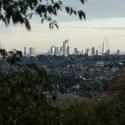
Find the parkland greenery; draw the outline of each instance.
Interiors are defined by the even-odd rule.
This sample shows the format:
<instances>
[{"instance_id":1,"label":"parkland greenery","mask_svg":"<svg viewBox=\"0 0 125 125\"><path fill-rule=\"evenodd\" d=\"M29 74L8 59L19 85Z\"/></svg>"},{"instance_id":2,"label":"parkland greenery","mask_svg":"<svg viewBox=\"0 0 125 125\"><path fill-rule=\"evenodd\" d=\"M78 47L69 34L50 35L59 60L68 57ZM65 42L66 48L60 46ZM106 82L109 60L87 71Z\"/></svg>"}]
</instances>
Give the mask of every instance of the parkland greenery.
<instances>
[{"instance_id":1,"label":"parkland greenery","mask_svg":"<svg viewBox=\"0 0 125 125\"><path fill-rule=\"evenodd\" d=\"M9 74L6 72L0 72L0 124L3 125L44 125L81 125L124 125L125 121L125 105L124 107L125 101L125 70L123 67L120 72L118 72L119 75L115 77L112 81L112 86L109 87L111 88L107 88L107 95L94 97L84 101L78 101L76 100L70 107L64 108L54 105L53 104L49 98L44 94L44 90L48 90L51 94L52 87L52 83L51 83L47 74L45 70L41 68L39 68L34 64L22 64L18 65L13 63L9 66L12 66L11 70ZM14 69L18 67L18 70L14 70ZM8 64L11 62L7 62Z\"/></svg>"}]
</instances>

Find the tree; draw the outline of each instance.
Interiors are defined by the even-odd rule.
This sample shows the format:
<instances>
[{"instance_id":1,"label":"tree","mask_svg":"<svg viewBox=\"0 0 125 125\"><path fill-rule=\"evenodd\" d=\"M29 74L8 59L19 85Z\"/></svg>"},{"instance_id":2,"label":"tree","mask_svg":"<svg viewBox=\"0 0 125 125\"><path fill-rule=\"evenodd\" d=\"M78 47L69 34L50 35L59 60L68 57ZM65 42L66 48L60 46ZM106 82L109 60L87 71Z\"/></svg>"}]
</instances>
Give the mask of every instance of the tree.
<instances>
[{"instance_id":1,"label":"tree","mask_svg":"<svg viewBox=\"0 0 125 125\"><path fill-rule=\"evenodd\" d=\"M11 64L12 65L17 63L18 61L19 63L22 57L22 52L17 50L12 50L14 51L9 51L8 53L7 62Z\"/></svg>"},{"instance_id":2,"label":"tree","mask_svg":"<svg viewBox=\"0 0 125 125\"><path fill-rule=\"evenodd\" d=\"M64 11L70 15L74 15L78 16L81 20L85 18L85 13L81 10L75 10L73 7L67 6L64 5L62 0L0 0L0 21L4 22L6 25L7 26L8 24L9 26L11 19L14 24L20 23L21 24L25 24L26 28L29 30L31 29L29 21L33 18L34 15L38 15L40 17L41 21L42 22L46 21L50 22L49 24L50 28L53 28L55 26L58 28L57 22L53 19L53 15L57 16L59 12L60 11ZM87 0L80 0L83 5L84 3Z\"/></svg>"},{"instance_id":3,"label":"tree","mask_svg":"<svg viewBox=\"0 0 125 125\"><path fill-rule=\"evenodd\" d=\"M58 122L58 120L55 116L58 111L57 109L52 107L47 103L47 99L45 97L43 93L44 85L46 85L49 87L48 85L49 83L47 75L45 71L44 70L40 70L37 66L33 65L28 65L24 67L22 67L23 71L18 73L17 71L10 75L4 75L0 74L0 112L1 110L0 117L0 124L9 125L34 125L43 125L41 124L47 125L51 125L57 122Z\"/></svg>"},{"instance_id":4,"label":"tree","mask_svg":"<svg viewBox=\"0 0 125 125\"><path fill-rule=\"evenodd\" d=\"M96 110L96 121L100 122L101 124L99 125L123 125L125 122L125 105L124 107L125 101L125 70L124 72L119 74L122 76L117 76L113 81L114 86L113 84L111 88L109 91L109 95L101 100L101 101L97 103Z\"/></svg>"}]
</instances>

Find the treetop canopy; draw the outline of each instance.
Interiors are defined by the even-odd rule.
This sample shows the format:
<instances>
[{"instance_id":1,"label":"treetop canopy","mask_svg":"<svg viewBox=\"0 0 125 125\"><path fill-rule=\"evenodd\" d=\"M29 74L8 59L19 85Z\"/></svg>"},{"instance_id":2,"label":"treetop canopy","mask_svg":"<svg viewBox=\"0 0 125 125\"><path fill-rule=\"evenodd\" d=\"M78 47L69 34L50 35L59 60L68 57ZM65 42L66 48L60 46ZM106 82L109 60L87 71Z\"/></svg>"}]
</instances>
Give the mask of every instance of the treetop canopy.
<instances>
[{"instance_id":1,"label":"treetop canopy","mask_svg":"<svg viewBox=\"0 0 125 125\"><path fill-rule=\"evenodd\" d=\"M74 9L72 6L68 6L64 5L63 0L0 0L0 21L4 22L7 27L9 25L11 20L15 24L21 23L19 24L25 24L26 28L29 30L31 29L29 21L31 20L34 15L36 15L40 17L41 23L45 22L43 21L48 21L49 23L50 28L53 28L55 25L57 29L58 27L56 20L53 19L53 15L58 16L59 11L63 11L67 13L69 16L73 15L78 16L80 20L85 19L85 15L84 11L77 9L79 10ZM83 5L86 0L77 0L80 1Z\"/></svg>"}]
</instances>

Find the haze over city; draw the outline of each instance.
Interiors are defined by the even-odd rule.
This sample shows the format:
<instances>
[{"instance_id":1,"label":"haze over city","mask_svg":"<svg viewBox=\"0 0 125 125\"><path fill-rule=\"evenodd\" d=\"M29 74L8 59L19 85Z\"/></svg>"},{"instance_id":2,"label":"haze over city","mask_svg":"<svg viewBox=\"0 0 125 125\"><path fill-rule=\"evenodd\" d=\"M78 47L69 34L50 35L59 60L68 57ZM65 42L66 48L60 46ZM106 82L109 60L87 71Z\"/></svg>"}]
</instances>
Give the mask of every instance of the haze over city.
<instances>
[{"instance_id":1,"label":"haze over city","mask_svg":"<svg viewBox=\"0 0 125 125\"><path fill-rule=\"evenodd\" d=\"M40 24L40 20L36 17L31 23L31 27L32 27L31 31L27 31L24 26L20 26L20 25L15 26L11 25L7 27L2 23L0 23L1 28L0 33L0 40L3 46L8 49L16 48L22 50L23 50L24 46L28 46L29 47L31 46L36 48L38 52L46 52L53 45L60 45L65 39L69 39L71 48L78 47L76 48L83 49L90 48L93 46L97 47L102 45L102 43L105 39L106 37L108 40L109 48L113 51L120 49L121 51L125 51L124 43L125 35L125 15L124 10L125 12L124 4L125 6L125 1L123 0L104 0L106 1L98 0L88 0L88 1L85 5L81 5L79 1L75 0L72 3L72 0L65 0L63 1L67 4L72 4L73 7L78 6L84 10L86 14L86 20L80 21L75 17L69 17L65 14L61 12L59 17L54 17L57 19L59 26L59 30L55 28L55 29L52 30L48 28L48 24L44 23L45 24Z\"/></svg>"}]
</instances>

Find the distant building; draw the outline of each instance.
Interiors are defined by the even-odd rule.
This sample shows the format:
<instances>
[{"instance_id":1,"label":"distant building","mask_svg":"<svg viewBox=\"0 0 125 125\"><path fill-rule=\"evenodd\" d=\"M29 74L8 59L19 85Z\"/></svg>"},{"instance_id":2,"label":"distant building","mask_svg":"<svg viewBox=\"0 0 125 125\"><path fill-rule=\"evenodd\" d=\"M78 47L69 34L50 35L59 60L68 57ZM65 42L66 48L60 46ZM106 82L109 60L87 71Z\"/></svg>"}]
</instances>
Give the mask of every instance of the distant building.
<instances>
[{"instance_id":1,"label":"distant building","mask_svg":"<svg viewBox=\"0 0 125 125\"><path fill-rule=\"evenodd\" d=\"M120 55L120 50L117 50L117 53L115 54Z\"/></svg>"},{"instance_id":2,"label":"distant building","mask_svg":"<svg viewBox=\"0 0 125 125\"><path fill-rule=\"evenodd\" d=\"M84 50L82 50L81 54L84 55Z\"/></svg>"},{"instance_id":3,"label":"distant building","mask_svg":"<svg viewBox=\"0 0 125 125\"><path fill-rule=\"evenodd\" d=\"M99 53L97 49L96 51L96 55L99 55Z\"/></svg>"},{"instance_id":4,"label":"distant building","mask_svg":"<svg viewBox=\"0 0 125 125\"><path fill-rule=\"evenodd\" d=\"M25 46L24 49L24 56L27 56L27 50Z\"/></svg>"},{"instance_id":5,"label":"distant building","mask_svg":"<svg viewBox=\"0 0 125 125\"><path fill-rule=\"evenodd\" d=\"M54 54L54 47L52 46L49 51L49 54L52 55Z\"/></svg>"},{"instance_id":6,"label":"distant building","mask_svg":"<svg viewBox=\"0 0 125 125\"><path fill-rule=\"evenodd\" d=\"M67 46L67 56L70 55L70 48L71 47Z\"/></svg>"},{"instance_id":7,"label":"distant building","mask_svg":"<svg viewBox=\"0 0 125 125\"><path fill-rule=\"evenodd\" d=\"M65 40L64 42L63 40L63 45L60 47L52 46L48 52L47 54L50 55L63 56L61 55L68 56L70 53L69 40Z\"/></svg>"},{"instance_id":8,"label":"distant building","mask_svg":"<svg viewBox=\"0 0 125 125\"><path fill-rule=\"evenodd\" d=\"M55 50L55 46L52 46L48 52L49 55L54 55Z\"/></svg>"},{"instance_id":9,"label":"distant building","mask_svg":"<svg viewBox=\"0 0 125 125\"><path fill-rule=\"evenodd\" d=\"M65 40L64 42L63 40L63 55L66 56L68 55L68 52L67 49L68 51L67 47L68 49L69 40Z\"/></svg>"},{"instance_id":10,"label":"distant building","mask_svg":"<svg viewBox=\"0 0 125 125\"><path fill-rule=\"evenodd\" d=\"M78 49L76 48L74 48L74 55L78 55Z\"/></svg>"},{"instance_id":11,"label":"distant building","mask_svg":"<svg viewBox=\"0 0 125 125\"><path fill-rule=\"evenodd\" d=\"M92 47L91 54L93 56L95 56L95 47Z\"/></svg>"},{"instance_id":12,"label":"distant building","mask_svg":"<svg viewBox=\"0 0 125 125\"><path fill-rule=\"evenodd\" d=\"M89 49L86 49L85 54L86 55L88 56L89 54Z\"/></svg>"},{"instance_id":13,"label":"distant building","mask_svg":"<svg viewBox=\"0 0 125 125\"><path fill-rule=\"evenodd\" d=\"M60 50L60 56L63 55L63 47L61 45Z\"/></svg>"},{"instance_id":14,"label":"distant building","mask_svg":"<svg viewBox=\"0 0 125 125\"><path fill-rule=\"evenodd\" d=\"M54 50L54 55L59 56L60 54L60 48L59 47L55 47Z\"/></svg>"},{"instance_id":15,"label":"distant building","mask_svg":"<svg viewBox=\"0 0 125 125\"><path fill-rule=\"evenodd\" d=\"M110 50L108 48L107 51L106 50L105 55L107 55L107 56L111 54Z\"/></svg>"},{"instance_id":16,"label":"distant building","mask_svg":"<svg viewBox=\"0 0 125 125\"><path fill-rule=\"evenodd\" d=\"M29 56L36 56L36 48L30 47L29 50Z\"/></svg>"}]
</instances>

